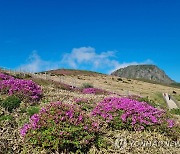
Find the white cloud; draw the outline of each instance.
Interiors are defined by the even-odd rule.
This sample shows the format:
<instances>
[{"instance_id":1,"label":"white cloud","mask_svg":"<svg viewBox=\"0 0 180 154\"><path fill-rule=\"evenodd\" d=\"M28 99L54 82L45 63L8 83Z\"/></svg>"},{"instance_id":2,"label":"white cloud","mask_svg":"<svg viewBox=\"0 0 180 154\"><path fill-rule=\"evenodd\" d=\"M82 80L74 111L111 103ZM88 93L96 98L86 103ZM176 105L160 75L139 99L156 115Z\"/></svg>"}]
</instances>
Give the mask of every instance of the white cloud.
<instances>
[{"instance_id":1,"label":"white cloud","mask_svg":"<svg viewBox=\"0 0 180 154\"><path fill-rule=\"evenodd\" d=\"M29 57L27 61L27 63L22 65L17 68L18 69L22 71L33 72L37 72L47 70L54 69L58 68L58 65L54 62L46 61L42 60L40 56L39 56L35 50L34 50L30 56Z\"/></svg>"},{"instance_id":2,"label":"white cloud","mask_svg":"<svg viewBox=\"0 0 180 154\"><path fill-rule=\"evenodd\" d=\"M115 52L113 51L102 52L98 54L99 53L96 53L95 49L91 47L82 47L80 48L74 48L71 53L67 53L63 56L62 63L66 64L73 68L79 68L81 65L86 64L91 64L91 67L96 69L99 68L104 67L104 63L110 60L108 59L112 57L115 55Z\"/></svg>"},{"instance_id":3,"label":"white cloud","mask_svg":"<svg viewBox=\"0 0 180 154\"><path fill-rule=\"evenodd\" d=\"M154 63L150 60L149 59L143 62L134 62L126 63L128 62L121 63L113 58L115 57L115 51L109 51L98 53L96 52L94 48L90 47L83 47L79 48L74 48L71 53L66 53L63 58L62 63L66 64L75 69L82 68L80 67L86 64L89 64L91 68L89 68L89 69L97 71L99 69L101 69L110 70L106 73L110 73L120 68L126 67L130 65L146 64L150 64Z\"/></svg>"},{"instance_id":4,"label":"white cloud","mask_svg":"<svg viewBox=\"0 0 180 154\"><path fill-rule=\"evenodd\" d=\"M120 68L126 67L130 65L145 64L152 64L153 62L149 59L143 62L125 62L121 63L115 59L116 57L116 51L109 51L98 53L94 48L90 47L79 47L81 48L76 48L72 49L72 51L68 53L66 53L62 56L62 60L56 61L55 62L42 60L42 58L38 55L36 51L33 51L31 55L29 57L27 61L28 62L24 64L19 67L18 68L25 71L34 72L44 71L47 70L61 68L66 68L83 69L103 72L110 73Z\"/></svg>"}]
</instances>

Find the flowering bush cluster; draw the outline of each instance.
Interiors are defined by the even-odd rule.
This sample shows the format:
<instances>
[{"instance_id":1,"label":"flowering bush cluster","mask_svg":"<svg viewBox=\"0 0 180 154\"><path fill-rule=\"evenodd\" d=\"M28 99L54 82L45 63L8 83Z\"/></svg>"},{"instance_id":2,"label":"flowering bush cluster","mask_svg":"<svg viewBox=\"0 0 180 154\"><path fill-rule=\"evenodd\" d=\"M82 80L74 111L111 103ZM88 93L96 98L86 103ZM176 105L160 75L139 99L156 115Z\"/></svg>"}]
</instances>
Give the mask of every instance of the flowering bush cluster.
<instances>
[{"instance_id":1,"label":"flowering bush cluster","mask_svg":"<svg viewBox=\"0 0 180 154\"><path fill-rule=\"evenodd\" d=\"M170 129L174 125L173 121L165 118L165 112L164 110L160 110L149 105L145 102L141 102L127 98L123 98L111 97L105 99L96 106L93 110L91 114L93 116L99 116L104 120L111 126L116 129L129 128L127 129L134 130L142 130L149 126L160 125L165 123Z\"/></svg>"},{"instance_id":2,"label":"flowering bush cluster","mask_svg":"<svg viewBox=\"0 0 180 154\"><path fill-rule=\"evenodd\" d=\"M43 108L41 109L39 114L35 114L30 118L30 122L22 127L20 131L21 135L23 136L26 141L30 141L31 144L35 145L39 145L43 147L52 149L60 151L63 151L64 149L68 150L68 148L75 151L77 150L81 150L81 151L85 150L97 139L98 135L99 127L100 129L99 124L97 120L95 121L77 106L76 105L64 104L60 102L55 102L49 104Z\"/></svg>"},{"instance_id":3,"label":"flowering bush cluster","mask_svg":"<svg viewBox=\"0 0 180 154\"><path fill-rule=\"evenodd\" d=\"M97 88L86 88L82 90L82 93L85 94L110 94L110 93L104 90Z\"/></svg>"},{"instance_id":4,"label":"flowering bush cluster","mask_svg":"<svg viewBox=\"0 0 180 154\"><path fill-rule=\"evenodd\" d=\"M12 77L7 77L6 75L2 78L4 79L0 81L0 92L4 94L15 95L23 99L33 101L37 101L41 98L42 94L42 90L41 90L40 86L39 86L31 80L16 79ZM1 75L3 76L2 73Z\"/></svg>"},{"instance_id":5,"label":"flowering bush cluster","mask_svg":"<svg viewBox=\"0 0 180 154\"><path fill-rule=\"evenodd\" d=\"M0 80L11 80L15 78L11 76L0 72Z\"/></svg>"}]
</instances>

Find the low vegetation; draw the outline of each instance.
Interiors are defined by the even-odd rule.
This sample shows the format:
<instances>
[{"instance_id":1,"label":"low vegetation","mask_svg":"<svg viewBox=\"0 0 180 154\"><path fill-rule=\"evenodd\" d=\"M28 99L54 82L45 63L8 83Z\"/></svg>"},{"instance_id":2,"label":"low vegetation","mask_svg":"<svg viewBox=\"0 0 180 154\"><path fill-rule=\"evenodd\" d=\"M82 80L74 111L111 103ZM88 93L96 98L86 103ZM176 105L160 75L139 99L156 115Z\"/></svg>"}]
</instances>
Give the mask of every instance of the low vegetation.
<instances>
[{"instance_id":1,"label":"low vegetation","mask_svg":"<svg viewBox=\"0 0 180 154\"><path fill-rule=\"evenodd\" d=\"M93 88L94 86L90 83L83 83L82 86L83 90L85 88Z\"/></svg>"},{"instance_id":2,"label":"low vegetation","mask_svg":"<svg viewBox=\"0 0 180 154\"><path fill-rule=\"evenodd\" d=\"M21 100L17 97L13 95L9 96L4 100L1 100L0 103L0 105L10 112L11 112L15 109L19 107L20 107Z\"/></svg>"},{"instance_id":3,"label":"low vegetation","mask_svg":"<svg viewBox=\"0 0 180 154\"><path fill-rule=\"evenodd\" d=\"M171 113L176 115L180 115L180 109L179 108L177 109L173 109L170 111Z\"/></svg>"},{"instance_id":4,"label":"low vegetation","mask_svg":"<svg viewBox=\"0 0 180 154\"><path fill-rule=\"evenodd\" d=\"M154 102L156 102L156 105L161 107L162 108L167 109L167 105L163 97L162 93L158 92L157 92L151 96L152 98L150 99Z\"/></svg>"},{"instance_id":5,"label":"low vegetation","mask_svg":"<svg viewBox=\"0 0 180 154\"><path fill-rule=\"evenodd\" d=\"M31 106L27 109L27 113L30 117L31 116L35 114L39 113L40 108L35 106Z\"/></svg>"}]
</instances>

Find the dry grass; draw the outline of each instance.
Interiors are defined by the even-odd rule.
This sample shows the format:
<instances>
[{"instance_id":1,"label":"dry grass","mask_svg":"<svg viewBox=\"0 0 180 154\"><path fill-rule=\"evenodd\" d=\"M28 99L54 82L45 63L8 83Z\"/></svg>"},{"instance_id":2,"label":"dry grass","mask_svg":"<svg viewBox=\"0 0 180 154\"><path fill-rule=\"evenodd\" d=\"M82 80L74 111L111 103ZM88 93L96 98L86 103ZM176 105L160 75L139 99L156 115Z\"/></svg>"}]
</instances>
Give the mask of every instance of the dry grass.
<instances>
[{"instance_id":1,"label":"dry grass","mask_svg":"<svg viewBox=\"0 0 180 154\"><path fill-rule=\"evenodd\" d=\"M122 81L118 81L119 77L112 76L108 75L99 74L93 75L95 74L89 75L81 73L80 75L78 74L79 75L72 74L74 75L64 75L63 77L59 76L51 76L51 80L52 79L56 81L60 81L63 80L63 82L70 84L75 84L75 85L80 87L85 83L92 83L94 86L95 87L103 89L120 94L125 95L130 94L134 95L139 95L145 97L147 96L158 103L165 106L166 105L165 102L163 104L163 97L160 95L163 93L168 93L172 94L175 90L177 94L175 95L180 95L180 88L169 87L164 85L157 84L145 82L137 80L129 79L122 78Z\"/></svg>"}]
</instances>

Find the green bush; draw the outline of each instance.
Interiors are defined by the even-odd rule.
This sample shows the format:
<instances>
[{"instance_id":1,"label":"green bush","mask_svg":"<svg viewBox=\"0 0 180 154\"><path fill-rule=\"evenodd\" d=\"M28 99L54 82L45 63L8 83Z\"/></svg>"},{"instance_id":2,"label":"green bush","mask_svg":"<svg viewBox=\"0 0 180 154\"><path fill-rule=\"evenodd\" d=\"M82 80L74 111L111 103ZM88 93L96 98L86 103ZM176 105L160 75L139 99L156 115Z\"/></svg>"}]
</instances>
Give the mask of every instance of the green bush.
<instances>
[{"instance_id":1,"label":"green bush","mask_svg":"<svg viewBox=\"0 0 180 154\"><path fill-rule=\"evenodd\" d=\"M13 76L18 79L23 79L24 77L25 76L21 73L19 73Z\"/></svg>"},{"instance_id":2,"label":"green bush","mask_svg":"<svg viewBox=\"0 0 180 154\"><path fill-rule=\"evenodd\" d=\"M33 77L29 74L21 73L19 73L14 76L14 77L18 79L28 79Z\"/></svg>"},{"instance_id":3,"label":"green bush","mask_svg":"<svg viewBox=\"0 0 180 154\"><path fill-rule=\"evenodd\" d=\"M1 104L3 100L2 99L1 97L0 99L0 104Z\"/></svg>"},{"instance_id":4,"label":"green bush","mask_svg":"<svg viewBox=\"0 0 180 154\"><path fill-rule=\"evenodd\" d=\"M157 107L157 104L152 100L151 100L147 97L140 97L136 99L141 102L145 102L150 105L154 107Z\"/></svg>"},{"instance_id":5,"label":"green bush","mask_svg":"<svg viewBox=\"0 0 180 154\"><path fill-rule=\"evenodd\" d=\"M13 118L13 116L9 115L3 115L1 116L0 117L0 122L3 121L8 120L12 120Z\"/></svg>"},{"instance_id":6,"label":"green bush","mask_svg":"<svg viewBox=\"0 0 180 154\"><path fill-rule=\"evenodd\" d=\"M19 113L26 113L26 107L21 107Z\"/></svg>"},{"instance_id":7,"label":"green bush","mask_svg":"<svg viewBox=\"0 0 180 154\"><path fill-rule=\"evenodd\" d=\"M85 88L93 88L93 85L90 83L83 83L82 86L83 90Z\"/></svg>"},{"instance_id":8,"label":"green bush","mask_svg":"<svg viewBox=\"0 0 180 154\"><path fill-rule=\"evenodd\" d=\"M92 107L93 103L92 102L87 100L88 99L79 98L81 99L75 99L75 104L77 104L82 107L80 108L85 111L91 111L93 109L93 105Z\"/></svg>"},{"instance_id":9,"label":"green bush","mask_svg":"<svg viewBox=\"0 0 180 154\"><path fill-rule=\"evenodd\" d=\"M173 114L180 115L180 109L179 108L177 109L172 109L170 112Z\"/></svg>"},{"instance_id":10,"label":"green bush","mask_svg":"<svg viewBox=\"0 0 180 154\"><path fill-rule=\"evenodd\" d=\"M1 106L3 107L10 112L12 112L12 110L18 108L20 106L21 100L17 97L13 95L6 98L6 99L1 102Z\"/></svg>"},{"instance_id":11,"label":"green bush","mask_svg":"<svg viewBox=\"0 0 180 154\"><path fill-rule=\"evenodd\" d=\"M28 115L31 116L35 114L39 113L39 107L32 106L28 108L27 111Z\"/></svg>"}]
</instances>

